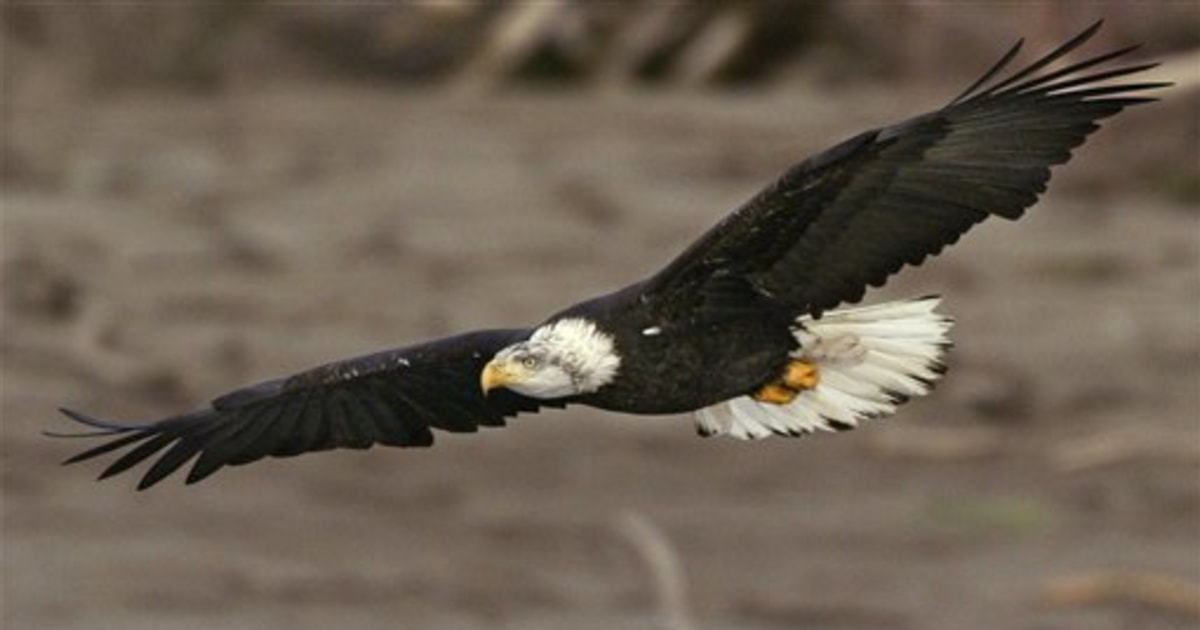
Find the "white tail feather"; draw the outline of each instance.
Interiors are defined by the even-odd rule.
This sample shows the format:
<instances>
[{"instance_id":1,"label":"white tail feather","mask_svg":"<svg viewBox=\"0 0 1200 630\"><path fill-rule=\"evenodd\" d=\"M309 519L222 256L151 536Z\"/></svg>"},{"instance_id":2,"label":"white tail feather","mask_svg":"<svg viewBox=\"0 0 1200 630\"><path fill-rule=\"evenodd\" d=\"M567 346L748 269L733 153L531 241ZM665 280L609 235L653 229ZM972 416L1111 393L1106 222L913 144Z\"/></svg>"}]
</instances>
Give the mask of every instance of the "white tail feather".
<instances>
[{"instance_id":1,"label":"white tail feather","mask_svg":"<svg viewBox=\"0 0 1200 630\"><path fill-rule=\"evenodd\" d=\"M731 399L696 412L698 431L703 435L728 435L741 439L755 439L774 434L798 436L818 430L843 430L855 427L863 420L894 414L898 405L910 398L927 394L946 369L941 360L950 343L948 335L952 320L935 312L941 298L931 296L916 299L830 312L820 319L801 317L794 335L801 346L792 357L818 365L819 381L815 388L803 391L792 401L783 405L760 402L750 397Z\"/></svg>"}]
</instances>

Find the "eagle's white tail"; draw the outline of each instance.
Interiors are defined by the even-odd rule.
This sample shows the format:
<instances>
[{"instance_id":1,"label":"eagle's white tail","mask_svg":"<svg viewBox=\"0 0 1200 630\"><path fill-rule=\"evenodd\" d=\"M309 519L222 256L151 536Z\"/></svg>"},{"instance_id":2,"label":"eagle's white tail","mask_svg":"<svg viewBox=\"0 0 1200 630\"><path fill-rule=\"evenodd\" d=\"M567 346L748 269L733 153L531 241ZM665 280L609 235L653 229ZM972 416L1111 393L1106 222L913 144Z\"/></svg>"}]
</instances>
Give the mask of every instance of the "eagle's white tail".
<instances>
[{"instance_id":1,"label":"eagle's white tail","mask_svg":"<svg viewBox=\"0 0 1200 630\"><path fill-rule=\"evenodd\" d=\"M952 324L950 319L934 311L941 298L931 296L916 299L829 312L820 319L801 317L794 335L801 346L792 357L817 365L819 382L814 388L800 392L791 402L782 405L762 402L748 396L729 400L697 411L697 429L703 435L728 435L741 439L755 439L775 434L796 436L822 430L838 431L854 428L863 420L892 414L900 404L912 397L927 394L945 371L942 357L950 342L947 334Z\"/></svg>"}]
</instances>

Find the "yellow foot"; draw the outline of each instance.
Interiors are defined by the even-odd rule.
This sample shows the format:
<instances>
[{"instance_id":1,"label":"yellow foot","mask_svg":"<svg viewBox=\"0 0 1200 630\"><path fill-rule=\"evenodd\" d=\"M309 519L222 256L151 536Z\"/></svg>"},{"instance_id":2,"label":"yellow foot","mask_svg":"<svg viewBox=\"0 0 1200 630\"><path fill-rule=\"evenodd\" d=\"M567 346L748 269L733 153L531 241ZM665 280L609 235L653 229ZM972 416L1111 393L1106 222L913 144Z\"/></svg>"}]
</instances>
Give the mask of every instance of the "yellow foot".
<instances>
[{"instance_id":1,"label":"yellow foot","mask_svg":"<svg viewBox=\"0 0 1200 630\"><path fill-rule=\"evenodd\" d=\"M788 362L781 377L777 380L766 384L753 394L753 398L760 402L779 405L784 405L792 402L800 392L814 388L820 383L818 365L798 360Z\"/></svg>"},{"instance_id":2,"label":"yellow foot","mask_svg":"<svg viewBox=\"0 0 1200 630\"><path fill-rule=\"evenodd\" d=\"M798 395L797 391L787 387L781 383L777 382L773 382L764 386L754 393L753 398L758 401L771 404L782 405L790 403Z\"/></svg>"},{"instance_id":3,"label":"yellow foot","mask_svg":"<svg viewBox=\"0 0 1200 630\"><path fill-rule=\"evenodd\" d=\"M782 385L797 392L815 388L820 382L818 365L798 360L794 360L789 362L780 381Z\"/></svg>"}]
</instances>

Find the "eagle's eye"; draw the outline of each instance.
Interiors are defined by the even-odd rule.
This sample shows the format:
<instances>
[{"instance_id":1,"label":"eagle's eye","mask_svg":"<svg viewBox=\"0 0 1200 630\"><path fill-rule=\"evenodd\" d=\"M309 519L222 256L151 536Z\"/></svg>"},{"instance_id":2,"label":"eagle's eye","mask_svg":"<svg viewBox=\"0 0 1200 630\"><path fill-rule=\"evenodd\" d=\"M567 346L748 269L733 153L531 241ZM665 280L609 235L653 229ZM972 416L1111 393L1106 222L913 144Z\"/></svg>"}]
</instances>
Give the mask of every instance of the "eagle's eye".
<instances>
[{"instance_id":1,"label":"eagle's eye","mask_svg":"<svg viewBox=\"0 0 1200 630\"><path fill-rule=\"evenodd\" d=\"M521 359L521 364L526 368L532 370L538 368L540 364L540 362L538 358L532 355L527 355Z\"/></svg>"}]
</instances>

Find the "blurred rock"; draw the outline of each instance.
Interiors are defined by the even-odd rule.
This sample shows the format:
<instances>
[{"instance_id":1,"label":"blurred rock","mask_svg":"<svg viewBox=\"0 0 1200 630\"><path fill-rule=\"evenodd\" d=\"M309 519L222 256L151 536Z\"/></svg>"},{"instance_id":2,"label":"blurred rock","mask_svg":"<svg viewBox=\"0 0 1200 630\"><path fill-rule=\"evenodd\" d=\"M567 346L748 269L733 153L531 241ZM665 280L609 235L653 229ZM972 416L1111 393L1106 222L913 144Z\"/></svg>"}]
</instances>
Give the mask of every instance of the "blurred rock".
<instances>
[{"instance_id":1,"label":"blurred rock","mask_svg":"<svg viewBox=\"0 0 1200 630\"><path fill-rule=\"evenodd\" d=\"M4 262L0 282L4 287L3 296L4 312L59 321L68 320L78 315L82 301L83 287L75 275L63 267L48 259L28 255Z\"/></svg>"},{"instance_id":2,"label":"blurred rock","mask_svg":"<svg viewBox=\"0 0 1200 630\"><path fill-rule=\"evenodd\" d=\"M953 378L949 378L939 387L937 394L946 398L956 406L969 409L977 418L998 424L1022 423L1030 420L1038 404L1036 388L1031 377L1015 367L998 363L980 364L954 364Z\"/></svg>"}]
</instances>

